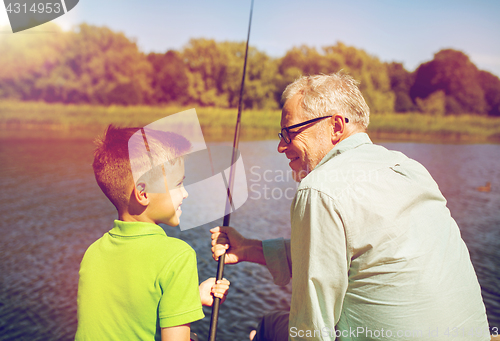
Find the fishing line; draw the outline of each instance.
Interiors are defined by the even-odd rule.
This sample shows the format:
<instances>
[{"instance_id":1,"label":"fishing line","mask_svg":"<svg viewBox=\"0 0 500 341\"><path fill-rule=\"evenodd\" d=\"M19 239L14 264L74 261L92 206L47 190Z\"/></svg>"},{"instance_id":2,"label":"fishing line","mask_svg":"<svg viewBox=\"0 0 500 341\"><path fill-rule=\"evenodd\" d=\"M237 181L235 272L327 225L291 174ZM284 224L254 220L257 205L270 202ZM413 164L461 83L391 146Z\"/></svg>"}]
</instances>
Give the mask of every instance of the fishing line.
<instances>
[{"instance_id":1,"label":"fishing line","mask_svg":"<svg viewBox=\"0 0 500 341\"><path fill-rule=\"evenodd\" d=\"M241 83L238 107L238 113L235 130L230 171L229 182L227 189L227 197L225 213L223 222L223 226L229 226L231 207L233 206L232 199L232 191L234 184L234 180L235 166L239 141L241 121L242 105L243 101L242 100L243 95L246 72L251 25L254 1L252 0L251 5L249 22L245 54L242 79ZM216 341L217 326L220 304L220 298L214 296L209 334L209 341ZM225 256L225 253L219 256L216 280L222 280L223 276Z\"/></svg>"}]
</instances>

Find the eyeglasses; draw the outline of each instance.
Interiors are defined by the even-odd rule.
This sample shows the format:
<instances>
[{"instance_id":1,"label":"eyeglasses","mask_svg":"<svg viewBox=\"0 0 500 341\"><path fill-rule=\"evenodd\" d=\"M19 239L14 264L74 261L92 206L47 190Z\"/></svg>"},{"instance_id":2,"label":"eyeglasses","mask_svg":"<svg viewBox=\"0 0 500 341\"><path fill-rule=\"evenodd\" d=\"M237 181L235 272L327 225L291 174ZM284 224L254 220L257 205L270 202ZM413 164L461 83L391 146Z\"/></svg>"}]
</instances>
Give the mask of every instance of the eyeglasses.
<instances>
[{"instance_id":1,"label":"eyeglasses","mask_svg":"<svg viewBox=\"0 0 500 341\"><path fill-rule=\"evenodd\" d=\"M331 115L328 116L318 117L307 121L290 126L282 128L280 133L278 133L280 140L284 140L286 144L289 144L291 141L290 135L290 131L288 130L292 129L307 125L308 124L316 122L325 118L328 118L333 116ZM344 122L348 123L349 121L346 117Z\"/></svg>"}]
</instances>

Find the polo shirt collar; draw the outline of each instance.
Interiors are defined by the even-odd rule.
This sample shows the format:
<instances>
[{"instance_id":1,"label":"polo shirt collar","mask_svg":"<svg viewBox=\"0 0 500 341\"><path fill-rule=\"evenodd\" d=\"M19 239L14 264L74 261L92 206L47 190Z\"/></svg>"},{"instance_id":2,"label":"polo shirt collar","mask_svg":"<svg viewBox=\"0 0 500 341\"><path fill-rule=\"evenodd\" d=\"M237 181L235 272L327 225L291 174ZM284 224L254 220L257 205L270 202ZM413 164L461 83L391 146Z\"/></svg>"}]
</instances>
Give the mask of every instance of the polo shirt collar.
<instances>
[{"instance_id":1,"label":"polo shirt collar","mask_svg":"<svg viewBox=\"0 0 500 341\"><path fill-rule=\"evenodd\" d=\"M345 152L356 148L364 144L373 144L367 133L357 133L350 136L344 140L338 143L319 163L316 167L320 166L325 163L332 159L336 156L341 154Z\"/></svg>"},{"instance_id":2,"label":"polo shirt collar","mask_svg":"<svg viewBox=\"0 0 500 341\"><path fill-rule=\"evenodd\" d=\"M146 222L127 222L118 220L114 220L114 227L108 232L112 235L123 236L130 236L153 235L166 235L165 231L159 226L155 224Z\"/></svg>"}]
</instances>

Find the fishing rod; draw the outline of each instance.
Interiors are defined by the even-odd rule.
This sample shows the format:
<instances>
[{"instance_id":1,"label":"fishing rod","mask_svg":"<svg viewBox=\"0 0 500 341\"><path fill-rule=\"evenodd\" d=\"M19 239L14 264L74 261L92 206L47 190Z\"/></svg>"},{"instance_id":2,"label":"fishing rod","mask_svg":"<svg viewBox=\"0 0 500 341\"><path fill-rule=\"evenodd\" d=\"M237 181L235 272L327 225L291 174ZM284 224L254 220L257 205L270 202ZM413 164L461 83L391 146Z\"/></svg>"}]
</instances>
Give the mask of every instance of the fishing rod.
<instances>
[{"instance_id":1,"label":"fishing rod","mask_svg":"<svg viewBox=\"0 0 500 341\"><path fill-rule=\"evenodd\" d=\"M242 105L242 99L243 95L246 71L248 54L249 42L251 27L254 0L251 0L251 5L248 30L242 78L240 89L238 108L238 112L233 143L232 155L230 173L229 182L227 190L227 198L225 211L225 215L223 221L223 226L229 226L230 220L230 215L232 204L232 193L234 182L235 164L237 155L237 151L239 143L241 121ZM209 335L209 341L215 341L216 339L217 326L220 304L220 298L214 296L214 302L213 302L210 326ZM225 257L225 253L219 256L216 280L222 280L223 276Z\"/></svg>"}]
</instances>

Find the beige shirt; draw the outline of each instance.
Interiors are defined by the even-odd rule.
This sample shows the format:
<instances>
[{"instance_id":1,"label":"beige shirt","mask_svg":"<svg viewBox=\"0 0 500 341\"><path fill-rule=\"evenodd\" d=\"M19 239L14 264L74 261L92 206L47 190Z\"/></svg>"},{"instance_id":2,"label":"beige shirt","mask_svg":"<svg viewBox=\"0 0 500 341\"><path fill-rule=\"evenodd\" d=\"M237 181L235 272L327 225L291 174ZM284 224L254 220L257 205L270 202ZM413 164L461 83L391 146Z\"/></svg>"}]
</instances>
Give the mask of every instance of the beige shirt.
<instances>
[{"instance_id":1,"label":"beige shirt","mask_svg":"<svg viewBox=\"0 0 500 341\"><path fill-rule=\"evenodd\" d=\"M291 208L292 231L290 244L283 240L264 241L263 246L267 264L277 284L284 285L289 281L293 272L292 297L289 326L290 340L345 340L489 340L488 323L479 285L465 244L461 238L459 229L446 206L446 202L434 180L422 165L400 153L372 144L367 134L358 133L339 143L300 184Z\"/></svg>"}]
</instances>

